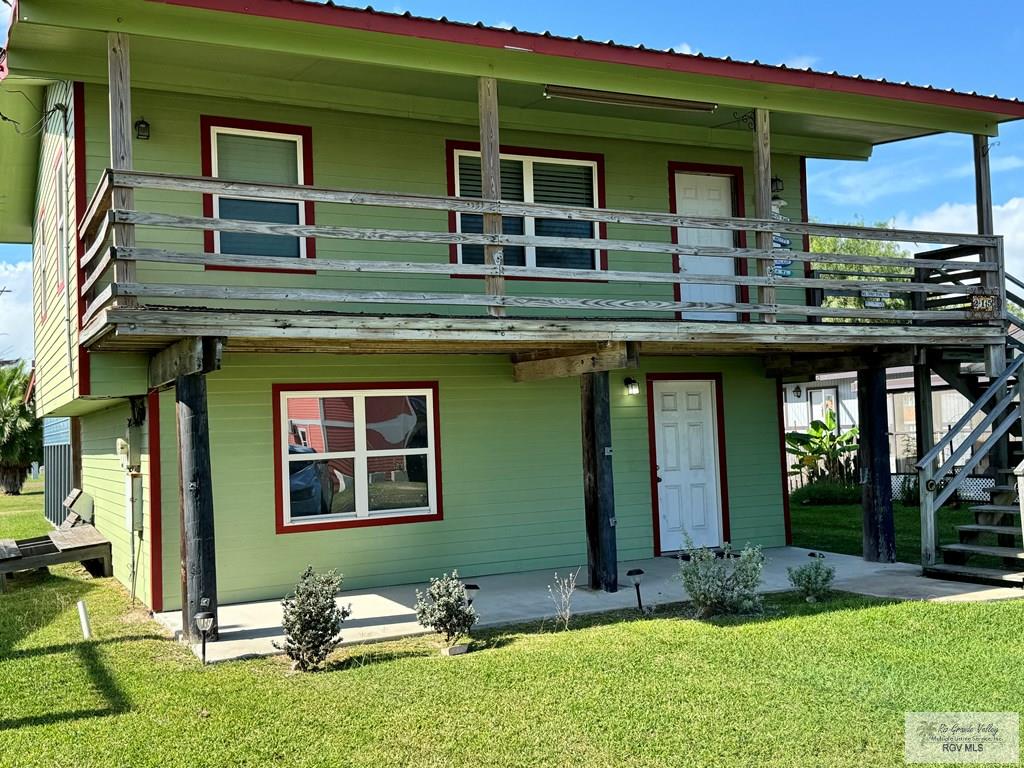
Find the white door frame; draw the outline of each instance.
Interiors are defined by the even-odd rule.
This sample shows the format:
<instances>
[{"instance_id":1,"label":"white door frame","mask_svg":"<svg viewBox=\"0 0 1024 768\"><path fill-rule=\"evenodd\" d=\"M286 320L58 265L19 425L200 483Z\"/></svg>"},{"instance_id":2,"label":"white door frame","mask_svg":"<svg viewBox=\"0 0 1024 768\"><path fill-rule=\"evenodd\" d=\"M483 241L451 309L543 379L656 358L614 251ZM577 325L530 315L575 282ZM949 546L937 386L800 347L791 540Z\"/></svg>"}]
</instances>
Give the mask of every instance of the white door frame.
<instances>
[{"instance_id":1,"label":"white door frame","mask_svg":"<svg viewBox=\"0 0 1024 768\"><path fill-rule=\"evenodd\" d=\"M647 373L646 378L646 388L650 466L654 556L661 556L663 552L661 545L661 523L659 493L657 441L655 415L654 386L656 382L667 381L702 381L712 383L715 430L716 454L716 464L719 487L720 530L722 542L730 541L730 528L728 486L726 464L722 377L721 373L712 372L702 373Z\"/></svg>"}]
</instances>

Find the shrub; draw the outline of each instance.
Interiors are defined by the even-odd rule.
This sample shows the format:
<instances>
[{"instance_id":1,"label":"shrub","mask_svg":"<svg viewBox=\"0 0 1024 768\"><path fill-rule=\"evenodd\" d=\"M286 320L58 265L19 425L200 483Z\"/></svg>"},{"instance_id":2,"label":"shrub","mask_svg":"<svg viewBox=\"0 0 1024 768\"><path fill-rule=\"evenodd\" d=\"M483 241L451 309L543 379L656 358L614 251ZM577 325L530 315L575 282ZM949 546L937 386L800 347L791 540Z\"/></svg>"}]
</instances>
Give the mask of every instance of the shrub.
<instances>
[{"instance_id":1,"label":"shrub","mask_svg":"<svg viewBox=\"0 0 1024 768\"><path fill-rule=\"evenodd\" d=\"M549 595L555 607L557 621L561 626L563 630L568 630L572 619L572 600L576 587L577 580L580 568L561 579L555 571L554 578L554 584L548 585Z\"/></svg>"},{"instance_id":2,"label":"shrub","mask_svg":"<svg viewBox=\"0 0 1024 768\"><path fill-rule=\"evenodd\" d=\"M829 480L820 480L808 484L793 491L790 496L791 503L805 505L823 505L854 504L862 502L862 489L859 484L853 483L838 482Z\"/></svg>"},{"instance_id":3,"label":"shrub","mask_svg":"<svg viewBox=\"0 0 1024 768\"><path fill-rule=\"evenodd\" d=\"M276 647L285 652L293 661L296 669L307 671L319 668L341 641L340 629L342 622L352 613L348 607L340 607L335 600L343 579L335 570L322 574L315 573L312 566L308 566L302 574L294 592L282 601L285 638L284 644L273 643Z\"/></svg>"},{"instance_id":4,"label":"shrub","mask_svg":"<svg viewBox=\"0 0 1024 768\"><path fill-rule=\"evenodd\" d=\"M827 596L830 590L835 574L835 568L824 565L824 556L816 555L812 561L798 567L788 567L787 571L790 582L796 591L809 602L815 602Z\"/></svg>"},{"instance_id":5,"label":"shrub","mask_svg":"<svg viewBox=\"0 0 1024 768\"><path fill-rule=\"evenodd\" d=\"M899 501L905 505L912 506L920 506L920 487L918 475L906 475L900 488Z\"/></svg>"},{"instance_id":6,"label":"shrub","mask_svg":"<svg viewBox=\"0 0 1024 768\"><path fill-rule=\"evenodd\" d=\"M765 559L760 547L747 546L735 557L730 544L726 543L720 557L714 551L704 548L693 548L691 541L687 538L687 547L689 558L681 561L680 574L683 585L693 604L696 616L700 618L716 615L755 613L761 610L762 600L758 593Z\"/></svg>"},{"instance_id":7,"label":"shrub","mask_svg":"<svg viewBox=\"0 0 1024 768\"><path fill-rule=\"evenodd\" d=\"M467 634L478 619L475 609L470 605L464 584L459 580L457 570L449 574L445 574L440 578L431 578L429 588L425 594L417 590L417 599L415 607L417 619L421 625L444 635L448 646L452 646L458 638Z\"/></svg>"}]
</instances>

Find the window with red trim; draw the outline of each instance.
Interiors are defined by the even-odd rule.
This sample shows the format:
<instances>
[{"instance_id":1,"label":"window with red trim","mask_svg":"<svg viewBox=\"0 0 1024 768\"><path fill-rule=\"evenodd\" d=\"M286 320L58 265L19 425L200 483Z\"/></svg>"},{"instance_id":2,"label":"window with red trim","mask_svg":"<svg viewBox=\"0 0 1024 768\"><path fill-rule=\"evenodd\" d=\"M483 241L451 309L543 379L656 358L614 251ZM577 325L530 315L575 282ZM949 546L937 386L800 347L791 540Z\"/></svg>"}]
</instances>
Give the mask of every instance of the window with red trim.
<instances>
[{"instance_id":1,"label":"window with red trim","mask_svg":"<svg viewBox=\"0 0 1024 768\"><path fill-rule=\"evenodd\" d=\"M412 384L405 386L341 388L336 385L312 388L276 388L276 448L279 453L279 521L284 528L331 527L423 520L439 517L439 464L437 455L436 386Z\"/></svg>"},{"instance_id":2,"label":"window with red trim","mask_svg":"<svg viewBox=\"0 0 1024 768\"><path fill-rule=\"evenodd\" d=\"M505 200L588 208L599 208L599 169L597 160L501 152L501 197ZM576 248L505 246L504 263L509 266L574 269L601 269L600 251ZM502 216L503 232L510 235L579 238L598 238L596 223L552 218ZM454 149L454 195L481 198L481 167L479 150ZM457 232L482 233L482 219L480 215L459 213L456 220ZM482 264L484 260L483 245L461 245L458 250L458 261L469 264Z\"/></svg>"}]
</instances>

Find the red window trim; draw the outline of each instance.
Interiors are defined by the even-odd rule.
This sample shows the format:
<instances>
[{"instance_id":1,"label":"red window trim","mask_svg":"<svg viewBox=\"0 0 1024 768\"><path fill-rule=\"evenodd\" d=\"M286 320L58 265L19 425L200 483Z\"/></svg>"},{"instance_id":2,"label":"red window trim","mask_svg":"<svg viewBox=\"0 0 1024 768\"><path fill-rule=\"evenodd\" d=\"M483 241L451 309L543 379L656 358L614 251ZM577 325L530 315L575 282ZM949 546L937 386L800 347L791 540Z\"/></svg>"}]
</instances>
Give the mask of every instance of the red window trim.
<instances>
[{"instance_id":1,"label":"red window trim","mask_svg":"<svg viewBox=\"0 0 1024 768\"><path fill-rule=\"evenodd\" d=\"M277 383L272 384L273 449L275 484L275 528L277 534L284 534L435 521L443 520L442 466L441 455L440 427L439 386L438 381L365 381L361 382L326 382L293 384ZM307 524L285 523L283 496L285 475L280 447L283 436L281 432L281 397L282 393L324 390L369 390L374 389L386 390L423 389L430 390L432 398L436 512L431 514L410 515L369 519L324 522Z\"/></svg>"},{"instance_id":2,"label":"red window trim","mask_svg":"<svg viewBox=\"0 0 1024 768\"><path fill-rule=\"evenodd\" d=\"M212 177L212 128L222 128L257 131L296 135L302 138L303 186L313 186L313 144L312 126L254 120L205 114L200 116L201 150L201 172L203 176ZM296 274L317 274L301 270L290 269L286 267L278 268L245 267L206 265L205 271L228 271ZM309 225L315 224L315 204L311 201L304 201L304 222ZM213 217L213 194L203 194L203 217ZM204 232L204 252L215 253L214 233L211 229ZM316 259L316 239L308 236L305 240L306 259Z\"/></svg>"},{"instance_id":3,"label":"red window trim","mask_svg":"<svg viewBox=\"0 0 1024 768\"><path fill-rule=\"evenodd\" d=\"M597 208L606 208L605 160L603 154L544 148L527 147L512 145L501 145L499 151L503 154L517 154L532 157L583 161L594 163L596 167L597 183ZM448 139L445 144L446 180L448 196L456 196L456 169L455 156L456 150L480 152L480 142ZM507 280L550 282L567 282L602 283L607 281L533 277L506 277ZM608 251L602 248L599 252L600 271L608 271ZM448 217L449 232L453 233L457 232L457 214L449 210ZM449 247L449 259L452 264L458 264L458 246L452 243ZM598 235L600 239L607 239L607 224L601 221L598 225ZM473 275L452 275L453 278L466 279L484 279Z\"/></svg>"},{"instance_id":4,"label":"red window trim","mask_svg":"<svg viewBox=\"0 0 1024 768\"><path fill-rule=\"evenodd\" d=\"M732 192L733 216L743 218L745 214L744 172L741 166L715 164L681 161L669 161L668 169L669 210L673 214L677 213L677 203L675 184L675 174L680 173L687 173L729 177L732 181ZM747 259L738 258L734 260L734 274L744 276L748 274ZM747 232L738 231L733 233L736 247L747 248ZM738 286L738 296L740 303L749 302L749 290L747 286ZM673 272L679 273L681 269L679 254L674 254L672 264ZM681 287L677 282L673 288L674 301L681 302ZM678 244L678 231L674 226L671 231L671 243ZM740 313L740 322L749 322L750 318L749 313ZM676 312L676 318L682 320L682 312Z\"/></svg>"},{"instance_id":5,"label":"red window trim","mask_svg":"<svg viewBox=\"0 0 1024 768\"><path fill-rule=\"evenodd\" d=\"M715 389L720 496L722 512L722 542L731 542L731 536L727 472L726 460L724 398L723 389L723 374L719 372L705 372L679 373L646 373L646 386L651 498L653 529L653 548L655 557L661 556L660 541L660 522L657 473L657 453L654 411L654 382L659 381L687 381L691 380L712 381Z\"/></svg>"}]
</instances>

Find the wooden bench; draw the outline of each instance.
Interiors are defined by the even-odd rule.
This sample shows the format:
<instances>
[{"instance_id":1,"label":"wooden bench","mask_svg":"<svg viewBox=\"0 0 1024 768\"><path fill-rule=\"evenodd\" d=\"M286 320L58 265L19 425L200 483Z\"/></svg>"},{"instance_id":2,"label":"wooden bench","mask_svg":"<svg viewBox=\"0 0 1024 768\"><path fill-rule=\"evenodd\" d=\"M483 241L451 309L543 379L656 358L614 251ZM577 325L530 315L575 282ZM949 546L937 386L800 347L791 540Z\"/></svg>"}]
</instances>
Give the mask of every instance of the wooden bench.
<instances>
[{"instance_id":1,"label":"wooden bench","mask_svg":"<svg viewBox=\"0 0 1024 768\"><path fill-rule=\"evenodd\" d=\"M0 593L4 592L8 575L16 572L33 570L67 562L81 562L95 575L112 576L111 557L111 544L93 526L83 522L76 514L71 513L61 526L47 535L18 540L0 539Z\"/></svg>"}]
</instances>

